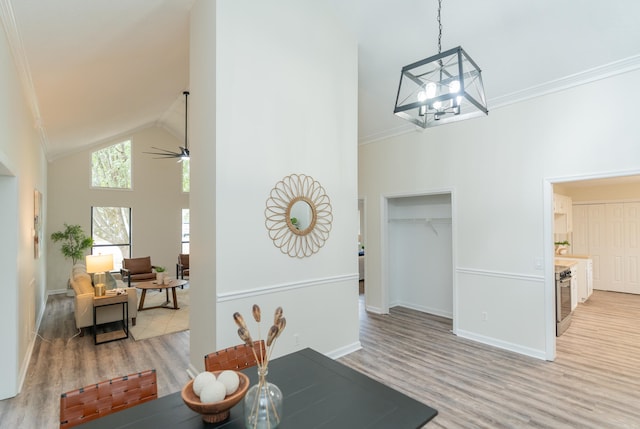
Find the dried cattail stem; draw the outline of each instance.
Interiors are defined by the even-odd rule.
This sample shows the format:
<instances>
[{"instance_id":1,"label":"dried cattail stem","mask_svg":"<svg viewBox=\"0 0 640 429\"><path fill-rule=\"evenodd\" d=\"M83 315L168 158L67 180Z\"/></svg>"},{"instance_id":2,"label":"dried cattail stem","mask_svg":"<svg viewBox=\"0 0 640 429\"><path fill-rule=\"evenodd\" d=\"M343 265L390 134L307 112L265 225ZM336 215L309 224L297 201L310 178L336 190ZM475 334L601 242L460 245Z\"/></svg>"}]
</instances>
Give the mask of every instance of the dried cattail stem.
<instances>
[{"instance_id":1,"label":"dried cattail stem","mask_svg":"<svg viewBox=\"0 0 640 429\"><path fill-rule=\"evenodd\" d=\"M274 339L278 336L279 330L278 326L276 325L272 325L268 333L266 345L268 346L266 347L270 347Z\"/></svg>"},{"instance_id":2,"label":"dried cattail stem","mask_svg":"<svg viewBox=\"0 0 640 429\"><path fill-rule=\"evenodd\" d=\"M260 307L256 304L254 304L252 310L253 316L256 322L260 323L261 319L261 312Z\"/></svg>"},{"instance_id":3,"label":"dried cattail stem","mask_svg":"<svg viewBox=\"0 0 640 429\"><path fill-rule=\"evenodd\" d=\"M285 329L286 325L286 319L285 317L281 317L278 322L278 332L277 337L279 337L280 333Z\"/></svg>"},{"instance_id":4,"label":"dried cattail stem","mask_svg":"<svg viewBox=\"0 0 640 429\"><path fill-rule=\"evenodd\" d=\"M241 328L247 329L247 327L243 317L242 316L239 312L235 312L233 315L234 320L237 325Z\"/></svg>"},{"instance_id":5,"label":"dried cattail stem","mask_svg":"<svg viewBox=\"0 0 640 429\"><path fill-rule=\"evenodd\" d=\"M275 311L274 318L274 325L277 325L279 320L282 316L283 315L283 311L282 307L278 307Z\"/></svg>"},{"instance_id":6,"label":"dried cattail stem","mask_svg":"<svg viewBox=\"0 0 640 429\"><path fill-rule=\"evenodd\" d=\"M238 329L238 334L239 336L247 345L252 346L253 342L249 331L245 328L242 327Z\"/></svg>"}]
</instances>

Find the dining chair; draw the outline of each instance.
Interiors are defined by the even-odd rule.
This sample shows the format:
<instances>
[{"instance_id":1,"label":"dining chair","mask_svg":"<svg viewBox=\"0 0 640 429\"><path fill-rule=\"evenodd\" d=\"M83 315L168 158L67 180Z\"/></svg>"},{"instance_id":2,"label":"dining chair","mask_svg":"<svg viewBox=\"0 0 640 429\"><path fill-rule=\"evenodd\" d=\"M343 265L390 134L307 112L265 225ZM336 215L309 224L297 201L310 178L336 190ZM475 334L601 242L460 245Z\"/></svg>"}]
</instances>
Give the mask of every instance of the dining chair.
<instances>
[{"instance_id":1,"label":"dining chair","mask_svg":"<svg viewBox=\"0 0 640 429\"><path fill-rule=\"evenodd\" d=\"M157 380L155 368L144 371L104 381L61 394L60 401L60 429L70 428L101 417L157 398Z\"/></svg>"},{"instance_id":2,"label":"dining chair","mask_svg":"<svg viewBox=\"0 0 640 429\"><path fill-rule=\"evenodd\" d=\"M257 365L258 362L262 362L266 353L264 340L254 341L252 347L246 344L238 345L208 354L204 357L206 371L229 370L239 370Z\"/></svg>"}]
</instances>

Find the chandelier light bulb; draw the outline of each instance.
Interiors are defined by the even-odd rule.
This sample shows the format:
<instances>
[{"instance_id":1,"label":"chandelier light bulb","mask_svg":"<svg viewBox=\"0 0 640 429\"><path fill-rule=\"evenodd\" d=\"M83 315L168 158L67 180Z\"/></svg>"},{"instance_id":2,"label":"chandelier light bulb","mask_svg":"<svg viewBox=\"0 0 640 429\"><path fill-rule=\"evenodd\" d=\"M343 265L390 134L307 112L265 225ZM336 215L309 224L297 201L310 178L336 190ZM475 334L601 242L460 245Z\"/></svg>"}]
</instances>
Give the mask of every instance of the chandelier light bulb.
<instances>
[{"instance_id":1,"label":"chandelier light bulb","mask_svg":"<svg viewBox=\"0 0 640 429\"><path fill-rule=\"evenodd\" d=\"M433 82L429 82L425 87L426 94L426 98L429 99L434 98L436 95L437 87L435 83Z\"/></svg>"},{"instance_id":2,"label":"chandelier light bulb","mask_svg":"<svg viewBox=\"0 0 640 429\"><path fill-rule=\"evenodd\" d=\"M458 93L460 90L460 84L459 80L454 80L449 83L449 92L453 94L454 93Z\"/></svg>"},{"instance_id":3,"label":"chandelier light bulb","mask_svg":"<svg viewBox=\"0 0 640 429\"><path fill-rule=\"evenodd\" d=\"M420 91L419 93L418 91L417 98L419 102L421 102L425 101L428 97L427 98L427 93L424 91Z\"/></svg>"}]
</instances>

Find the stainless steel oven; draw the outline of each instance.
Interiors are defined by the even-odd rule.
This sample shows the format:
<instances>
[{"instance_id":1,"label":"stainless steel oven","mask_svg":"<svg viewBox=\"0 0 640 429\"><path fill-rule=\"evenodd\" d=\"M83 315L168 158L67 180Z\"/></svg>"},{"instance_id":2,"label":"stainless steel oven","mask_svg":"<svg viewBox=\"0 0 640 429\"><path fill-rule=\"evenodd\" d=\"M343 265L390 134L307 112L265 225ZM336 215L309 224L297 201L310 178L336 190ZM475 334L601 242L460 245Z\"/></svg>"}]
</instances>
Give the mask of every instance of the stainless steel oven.
<instances>
[{"instance_id":1,"label":"stainless steel oven","mask_svg":"<svg viewBox=\"0 0 640 429\"><path fill-rule=\"evenodd\" d=\"M571 322L572 309L571 304L571 271L569 267L563 266L555 266L555 273L556 295L556 336L560 336L569 326Z\"/></svg>"}]
</instances>

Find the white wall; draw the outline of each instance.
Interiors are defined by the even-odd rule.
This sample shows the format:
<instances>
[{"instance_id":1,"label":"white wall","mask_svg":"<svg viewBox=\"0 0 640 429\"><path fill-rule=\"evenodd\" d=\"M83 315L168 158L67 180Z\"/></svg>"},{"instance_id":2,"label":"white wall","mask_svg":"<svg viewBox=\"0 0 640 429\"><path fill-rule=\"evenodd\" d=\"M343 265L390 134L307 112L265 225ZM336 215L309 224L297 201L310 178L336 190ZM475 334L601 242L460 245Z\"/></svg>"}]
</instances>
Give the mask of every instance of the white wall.
<instances>
[{"instance_id":1,"label":"white wall","mask_svg":"<svg viewBox=\"0 0 640 429\"><path fill-rule=\"evenodd\" d=\"M0 24L0 104L0 199L2 206L0 217L0 269L2 275L0 309L0 336L3 346L0 353L0 400L16 395L25 377L35 336L35 328L43 313L46 299L44 292L46 286L44 272L46 253L35 259L33 238L34 190L38 189L47 201L46 184L47 165L38 135L33 125L34 121L7 41L4 24ZM46 207L42 208L46 220Z\"/></svg>"},{"instance_id":2,"label":"white wall","mask_svg":"<svg viewBox=\"0 0 640 429\"><path fill-rule=\"evenodd\" d=\"M488 116L364 145L359 147L359 195L378 202L384 195L448 188L455 190L454 214L455 284L457 295L454 306L458 313L458 334L542 358L548 358L554 350L552 272L551 190L547 182L573 176L640 170L640 148L636 137L640 132L634 100L628 94L640 91L640 71L635 71L492 111ZM372 204L367 207L367 306L385 308L385 243L381 241L381 205ZM544 257L545 271L535 270L535 260ZM482 312L487 312L488 320L481 321ZM606 107L601 101L606 93Z\"/></svg>"},{"instance_id":3,"label":"white wall","mask_svg":"<svg viewBox=\"0 0 640 429\"><path fill-rule=\"evenodd\" d=\"M210 136L215 129L215 155L208 154L206 175L193 165L192 200L210 201L216 213L206 225L192 221L192 234L216 239L215 268L193 265L193 272L208 270L201 283L192 282L194 297L216 314L191 320L192 364L202 368L202 355L196 344L211 342L211 329L216 329L215 344L205 344L208 351L239 343L232 315L237 310L249 318L252 303L258 303L269 316L278 304L283 306L288 325L273 356L309 346L325 353L336 354L358 347L357 236L356 148L357 130L357 53L355 40L341 31L340 25L321 5L311 1L280 0L266 3L252 0L216 3L216 8L203 1L197 2L192 11L191 87L194 98L206 92L206 101L201 99L197 107L208 111L202 120L213 121L207 124L193 124L193 145L214 144ZM282 254L269 238L265 224L265 203L275 183L291 173L305 173L321 183L331 200L334 220L328 241L319 252L308 258L298 259ZM202 75L201 70L210 70L216 61L215 74ZM208 254L204 259L213 261L210 248L200 248ZM215 183L215 190L204 187L204 182ZM215 290L217 303L211 300L211 289ZM208 86L215 79L215 90Z\"/></svg>"},{"instance_id":4,"label":"white wall","mask_svg":"<svg viewBox=\"0 0 640 429\"><path fill-rule=\"evenodd\" d=\"M49 238L52 232L62 229L64 223L81 225L88 236L91 230L91 206L132 207L132 257L150 256L154 265L166 266L170 276L175 276L175 265L181 249L181 208L189 208L189 194L182 192L182 165L171 159L156 159L151 155L142 152L152 151L151 146L175 150L183 143L162 128L149 127L102 144L53 161L49 168L49 184L48 231L45 237L48 251L48 292L60 292L66 289L72 262L61 255L59 243L53 243ZM91 152L127 139L132 139L132 190L91 189Z\"/></svg>"}]
</instances>

